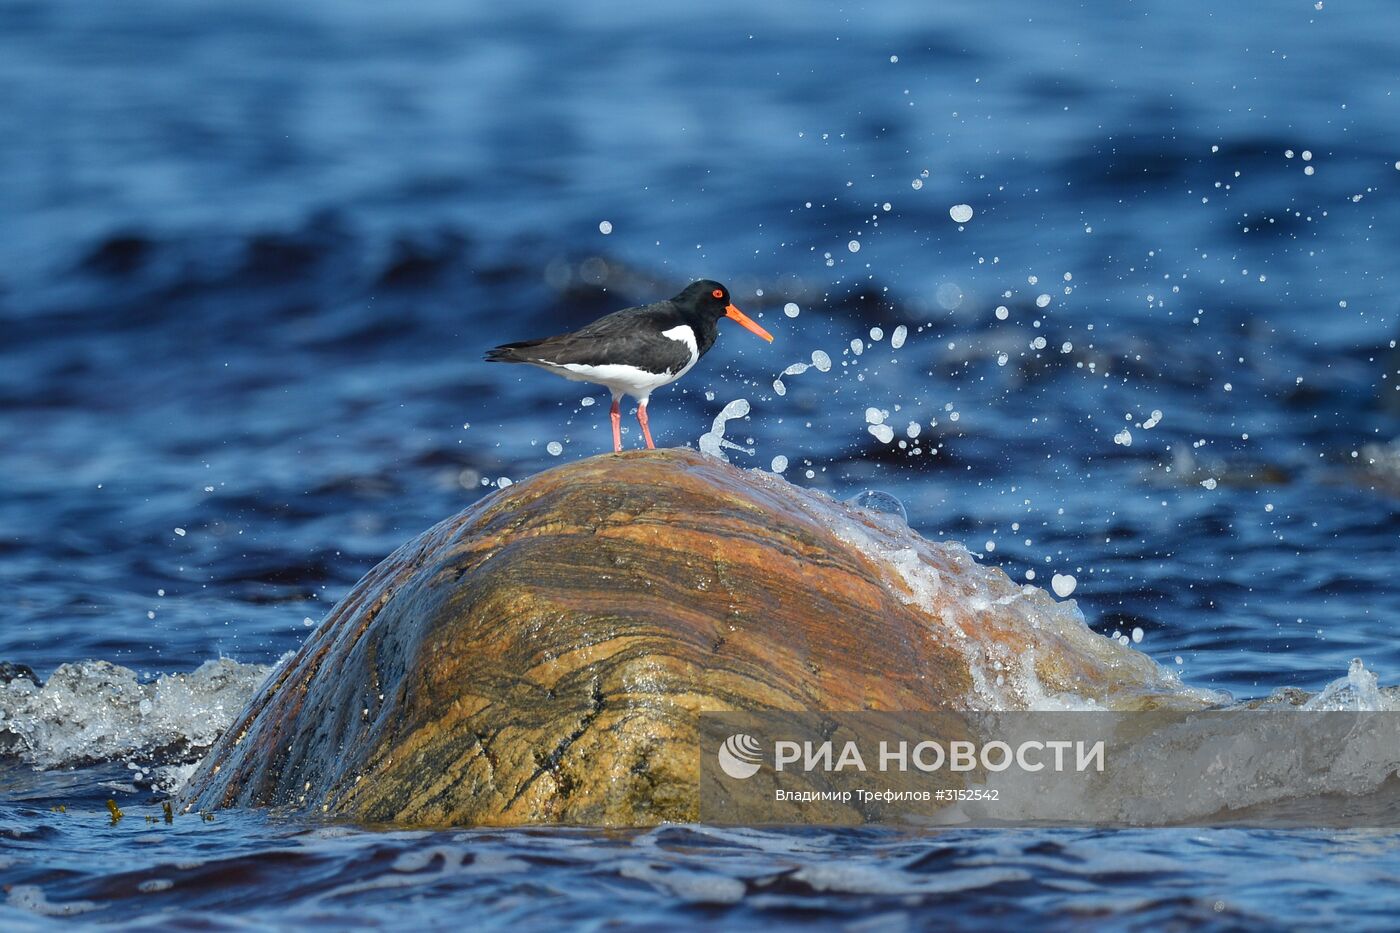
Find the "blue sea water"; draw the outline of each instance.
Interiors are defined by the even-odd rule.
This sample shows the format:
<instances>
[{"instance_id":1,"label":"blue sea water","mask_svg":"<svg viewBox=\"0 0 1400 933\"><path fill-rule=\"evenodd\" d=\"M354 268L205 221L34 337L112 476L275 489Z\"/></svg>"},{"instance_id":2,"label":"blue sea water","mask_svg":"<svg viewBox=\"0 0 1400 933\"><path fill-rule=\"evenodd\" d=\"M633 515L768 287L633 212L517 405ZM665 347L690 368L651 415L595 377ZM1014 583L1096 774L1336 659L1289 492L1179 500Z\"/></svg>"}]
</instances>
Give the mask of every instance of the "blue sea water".
<instances>
[{"instance_id":1,"label":"blue sea water","mask_svg":"<svg viewBox=\"0 0 1400 933\"><path fill-rule=\"evenodd\" d=\"M508 480L609 449L606 407L579 385L480 361L488 345L560 330L710 275L778 338L770 346L733 327L685 381L653 398L650 419L659 444L695 444L727 402L746 399L750 414L726 424L730 460L844 497L875 487L896 496L924 535L958 540L1020 580L1069 575L1090 626L1126 635L1188 682L1250 698L1287 685L1317 691L1359 658L1387 684L1400 683L1400 350L1400 199L1400 13L1383 0L1272 3L1147 2L770 4L207 2L117 4L15 0L0 5L0 429L0 657L48 676L63 663L102 658L152 679L221 657L268 665L289 650L366 569L404 540ZM0 867L6 924L40 924L67 903L90 921L178 923L192 911L212 925L415 920L417 924L744 924L990 925L1247 926L1322 921L1381 926L1396 908L1393 834L848 832L404 833L311 829L245 816L146 824L160 806L120 759L40 773L13 755L0 768ZM116 792L129 816L113 827L101 802ZM833 365L784 376L820 351Z\"/></svg>"}]
</instances>

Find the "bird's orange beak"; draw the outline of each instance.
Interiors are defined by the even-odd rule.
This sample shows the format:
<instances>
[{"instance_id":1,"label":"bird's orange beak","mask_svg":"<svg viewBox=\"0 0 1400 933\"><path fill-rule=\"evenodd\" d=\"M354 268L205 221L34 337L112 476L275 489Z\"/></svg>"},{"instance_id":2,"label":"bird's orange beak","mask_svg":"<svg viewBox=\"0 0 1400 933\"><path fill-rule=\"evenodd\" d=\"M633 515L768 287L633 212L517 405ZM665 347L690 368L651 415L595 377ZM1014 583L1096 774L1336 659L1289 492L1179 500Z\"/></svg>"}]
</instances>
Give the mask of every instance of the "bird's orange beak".
<instances>
[{"instance_id":1,"label":"bird's orange beak","mask_svg":"<svg viewBox=\"0 0 1400 933\"><path fill-rule=\"evenodd\" d=\"M726 316L734 320L744 327L763 339L771 343L774 339L772 335L742 312L731 303L726 308Z\"/></svg>"}]
</instances>

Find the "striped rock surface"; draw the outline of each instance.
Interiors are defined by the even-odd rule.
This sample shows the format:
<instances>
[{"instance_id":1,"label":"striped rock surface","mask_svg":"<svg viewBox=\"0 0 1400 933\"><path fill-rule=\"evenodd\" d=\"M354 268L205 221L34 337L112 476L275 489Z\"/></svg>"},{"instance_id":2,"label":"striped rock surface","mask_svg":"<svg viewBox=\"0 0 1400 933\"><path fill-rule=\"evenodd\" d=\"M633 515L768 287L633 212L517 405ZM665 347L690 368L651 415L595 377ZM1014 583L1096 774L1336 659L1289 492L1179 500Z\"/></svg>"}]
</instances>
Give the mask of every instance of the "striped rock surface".
<instances>
[{"instance_id":1,"label":"striped rock surface","mask_svg":"<svg viewBox=\"0 0 1400 933\"><path fill-rule=\"evenodd\" d=\"M364 822L430 826L553 823L642 825L697 818L699 759L696 714L703 711L1008 709L1098 705L1114 708L1197 707L1205 702L1141 653L1089 631L1076 607L977 563L961 545L926 542L897 521L687 449L605 455L557 468L497 491L400 548L355 585L293 658L276 671L189 781L181 803L189 810L237 806L281 807Z\"/></svg>"}]
</instances>

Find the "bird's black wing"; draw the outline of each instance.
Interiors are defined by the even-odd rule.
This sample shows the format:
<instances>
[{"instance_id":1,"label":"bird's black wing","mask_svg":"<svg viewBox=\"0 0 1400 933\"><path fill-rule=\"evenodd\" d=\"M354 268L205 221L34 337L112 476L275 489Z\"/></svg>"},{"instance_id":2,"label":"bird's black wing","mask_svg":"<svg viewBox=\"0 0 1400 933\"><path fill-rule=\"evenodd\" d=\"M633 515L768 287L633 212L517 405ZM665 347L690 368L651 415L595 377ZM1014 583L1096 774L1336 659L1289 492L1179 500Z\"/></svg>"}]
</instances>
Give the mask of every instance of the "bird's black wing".
<instances>
[{"instance_id":1,"label":"bird's black wing","mask_svg":"<svg viewBox=\"0 0 1400 933\"><path fill-rule=\"evenodd\" d=\"M605 316L573 332L537 340L505 344L488 352L487 361L542 363L559 365L578 364L593 366L621 363L636 366L648 372L678 372L691 362L690 350L680 341L662 336L661 331L683 323L668 301L650 305L625 309Z\"/></svg>"}]
</instances>

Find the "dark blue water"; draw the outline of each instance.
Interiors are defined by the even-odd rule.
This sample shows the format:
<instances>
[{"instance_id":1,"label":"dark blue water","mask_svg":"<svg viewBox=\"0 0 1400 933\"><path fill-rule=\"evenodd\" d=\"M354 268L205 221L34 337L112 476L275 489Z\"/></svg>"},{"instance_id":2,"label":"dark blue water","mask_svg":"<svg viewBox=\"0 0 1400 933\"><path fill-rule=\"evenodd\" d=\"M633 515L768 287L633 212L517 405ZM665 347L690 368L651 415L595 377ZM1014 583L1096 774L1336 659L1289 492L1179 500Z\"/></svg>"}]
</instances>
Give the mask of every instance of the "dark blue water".
<instances>
[{"instance_id":1,"label":"dark blue water","mask_svg":"<svg viewBox=\"0 0 1400 933\"><path fill-rule=\"evenodd\" d=\"M1139 647L1192 683L1253 697L1286 685L1318 690L1359 655L1385 684L1399 681L1400 302L1395 293L1400 223L1400 13L1383 0L1259 5L1185 2L748 4L151 3L14 2L0 8L0 389L0 657L48 675L62 663L103 658L152 678L224 656L265 665L292 648L360 575L396 545L507 480L608 449L606 405L584 405L587 387L479 361L488 345L566 329L609 309L666 296L701 274L720 279L777 340L769 347L734 327L681 385L654 396L650 416L659 444L695 444L727 401L747 399L751 414L726 426L732 459L843 496L874 486L898 495L923 534L960 540L1020 580L1072 573L1088 624L1105 633L1144 631ZM252 822L105 829L100 800L129 776L33 777L11 762L0 875L48 898L96 903L88 919L129 919L147 903L129 891L137 876L65 864L59 850L145 859L153 878L189 862L206 866L197 893L156 892L149 907L265 920L403 916L396 893L337 895L313 879L443 846L535 865L525 892L445 856L442 879L408 889L424 924L458 919L547 921L511 899L550 886L570 921L611 916L669 922L856 918L808 885L750 880L736 906L696 906L662 882L621 875L615 864L662 850L727 876L741 842L713 854L678 829L636 838L497 834L436 837L325 834ZM1297 859L1248 834L1057 839L974 834L929 840L799 835L770 844L803 849L805 864L897 865L921 852L951 852L949 871L1020 866L1030 880L990 882L971 897L860 889L858 917L1006 923L1034 909L1149 927L1165 922L1252 922L1279 908L1365 922L1400 868L1392 837L1295 840ZM1083 847L1153 854L1141 875L1061 884ZM1281 880L1304 859L1380 867L1335 877L1333 899ZM284 860L309 880L256 909L245 901ZM1238 870L1265 877L1281 902L1224 884ZM831 355L831 371L775 378L816 350ZM579 853L567 864L529 862L538 847ZM48 796L69 795L84 818L50 814ZM784 914L751 901L776 884ZM867 429L871 407L894 439Z\"/></svg>"}]
</instances>

